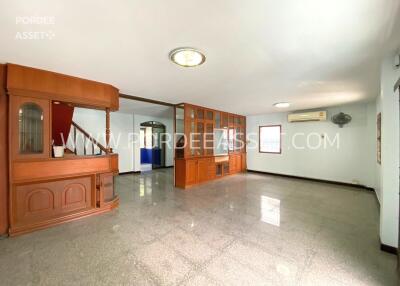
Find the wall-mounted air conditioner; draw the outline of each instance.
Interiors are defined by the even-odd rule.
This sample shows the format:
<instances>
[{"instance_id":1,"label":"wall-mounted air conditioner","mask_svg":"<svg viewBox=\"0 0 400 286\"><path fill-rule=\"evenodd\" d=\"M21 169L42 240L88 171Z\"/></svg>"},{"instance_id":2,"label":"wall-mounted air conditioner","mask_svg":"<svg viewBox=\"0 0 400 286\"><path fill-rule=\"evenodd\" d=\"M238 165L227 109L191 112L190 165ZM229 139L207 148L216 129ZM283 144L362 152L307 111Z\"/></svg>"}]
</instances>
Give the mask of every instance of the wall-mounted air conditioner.
<instances>
[{"instance_id":1,"label":"wall-mounted air conditioner","mask_svg":"<svg viewBox=\"0 0 400 286\"><path fill-rule=\"evenodd\" d=\"M316 121L326 121L327 119L327 112L325 111L314 111L312 112L297 113L289 114L288 117L288 122L297 122Z\"/></svg>"}]
</instances>

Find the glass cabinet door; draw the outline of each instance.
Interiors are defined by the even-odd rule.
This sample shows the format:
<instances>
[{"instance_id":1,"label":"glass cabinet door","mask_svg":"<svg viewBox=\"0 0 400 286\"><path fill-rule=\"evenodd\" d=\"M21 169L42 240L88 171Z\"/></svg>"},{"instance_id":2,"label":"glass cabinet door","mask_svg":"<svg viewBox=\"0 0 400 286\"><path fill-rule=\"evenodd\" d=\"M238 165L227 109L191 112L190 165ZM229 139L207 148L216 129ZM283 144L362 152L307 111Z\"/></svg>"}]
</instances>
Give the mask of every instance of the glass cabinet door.
<instances>
[{"instance_id":1,"label":"glass cabinet door","mask_svg":"<svg viewBox=\"0 0 400 286\"><path fill-rule=\"evenodd\" d=\"M238 127L236 127L235 136L235 151L240 151L241 147L241 129Z\"/></svg>"},{"instance_id":2,"label":"glass cabinet door","mask_svg":"<svg viewBox=\"0 0 400 286\"><path fill-rule=\"evenodd\" d=\"M10 147L13 159L44 158L51 158L51 149L50 110L50 101L45 99L32 98L16 96L10 96L10 105L11 107L9 111L11 120L10 122L12 130L16 130L11 135L11 140Z\"/></svg>"},{"instance_id":3,"label":"glass cabinet door","mask_svg":"<svg viewBox=\"0 0 400 286\"><path fill-rule=\"evenodd\" d=\"M204 153L204 123L202 122L197 122L197 128L195 136L195 152L196 156L202 156Z\"/></svg>"},{"instance_id":4,"label":"glass cabinet door","mask_svg":"<svg viewBox=\"0 0 400 286\"><path fill-rule=\"evenodd\" d=\"M195 119L195 112L194 108L190 107L188 107L187 110L187 117L193 120Z\"/></svg>"},{"instance_id":5,"label":"glass cabinet door","mask_svg":"<svg viewBox=\"0 0 400 286\"><path fill-rule=\"evenodd\" d=\"M234 146L235 142L235 133L236 133L234 128L229 128L228 133L228 148L230 152L234 151L235 145Z\"/></svg>"},{"instance_id":6,"label":"glass cabinet door","mask_svg":"<svg viewBox=\"0 0 400 286\"><path fill-rule=\"evenodd\" d=\"M42 108L34 103L24 103L19 109L19 154L39 154L43 152L43 121L44 117Z\"/></svg>"},{"instance_id":7,"label":"glass cabinet door","mask_svg":"<svg viewBox=\"0 0 400 286\"><path fill-rule=\"evenodd\" d=\"M207 110L206 113L206 120L214 120L214 112L210 110Z\"/></svg>"},{"instance_id":8,"label":"glass cabinet door","mask_svg":"<svg viewBox=\"0 0 400 286\"><path fill-rule=\"evenodd\" d=\"M195 150L197 141L196 143L196 139L197 139L195 136L196 129L195 125L195 121L190 121L190 128L188 136L191 138L189 147L190 149L190 154L191 156L195 156L196 155Z\"/></svg>"},{"instance_id":9,"label":"glass cabinet door","mask_svg":"<svg viewBox=\"0 0 400 286\"><path fill-rule=\"evenodd\" d=\"M206 147L205 151L206 155L210 155L209 156L213 155L214 145L214 135L213 130L214 132L213 123L206 123L206 127L205 142L205 147Z\"/></svg>"},{"instance_id":10,"label":"glass cabinet door","mask_svg":"<svg viewBox=\"0 0 400 286\"><path fill-rule=\"evenodd\" d=\"M203 120L204 118L204 109L200 108L197 108L197 119L199 120Z\"/></svg>"},{"instance_id":11,"label":"glass cabinet door","mask_svg":"<svg viewBox=\"0 0 400 286\"><path fill-rule=\"evenodd\" d=\"M219 112L215 112L215 128L217 129L221 128L221 113Z\"/></svg>"},{"instance_id":12,"label":"glass cabinet door","mask_svg":"<svg viewBox=\"0 0 400 286\"><path fill-rule=\"evenodd\" d=\"M221 116L222 120L221 127L223 128L227 128L228 126L228 114L224 113L223 112Z\"/></svg>"}]
</instances>

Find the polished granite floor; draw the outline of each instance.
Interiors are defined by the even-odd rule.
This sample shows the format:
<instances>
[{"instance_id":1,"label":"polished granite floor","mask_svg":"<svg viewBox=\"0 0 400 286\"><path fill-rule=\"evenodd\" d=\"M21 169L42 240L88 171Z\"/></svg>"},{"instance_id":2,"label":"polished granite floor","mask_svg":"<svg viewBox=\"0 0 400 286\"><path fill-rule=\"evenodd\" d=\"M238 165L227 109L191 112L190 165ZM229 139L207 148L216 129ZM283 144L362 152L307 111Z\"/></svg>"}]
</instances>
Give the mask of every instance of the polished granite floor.
<instances>
[{"instance_id":1,"label":"polished granite floor","mask_svg":"<svg viewBox=\"0 0 400 286\"><path fill-rule=\"evenodd\" d=\"M254 174L239 174L186 190L173 189L172 184L172 168L138 175L123 175L116 179L117 190L121 198L120 208L110 213L73 222L56 227L15 238L0 240L0 285L338 285L399 285L396 276L396 256L379 251L378 226L378 206L373 192L352 188L300 180Z\"/></svg>"}]
</instances>

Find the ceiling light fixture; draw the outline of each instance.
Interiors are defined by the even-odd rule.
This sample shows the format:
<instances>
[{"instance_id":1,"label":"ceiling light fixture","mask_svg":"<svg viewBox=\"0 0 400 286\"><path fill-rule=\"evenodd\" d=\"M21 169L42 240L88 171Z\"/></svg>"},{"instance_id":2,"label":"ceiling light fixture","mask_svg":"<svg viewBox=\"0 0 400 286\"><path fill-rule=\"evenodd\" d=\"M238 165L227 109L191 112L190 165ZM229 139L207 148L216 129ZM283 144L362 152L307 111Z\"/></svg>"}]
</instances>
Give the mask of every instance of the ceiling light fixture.
<instances>
[{"instance_id":1,"label":"ceiling light fixture","mask_svg":"<svg viewBox=\"0 0 400 286\"><path fill-rule=\"evenodd\" d=\"M273 104L275 107L280 108L286 108L290 106L290 103L288 102L281 102Z\"/></svg>"},{"instance_id":2,"label":"ceiling light fixture","mask_svg":"<svg viewBox=\"0 0 400 286\"><path fill-rule=\"evenodd\" d=\"M170 60L176 64L177 64L184 67L193 67L198 66L204 63L206 59L205 55L199 51L193 48L189 48L188 47L184 48L178 48L171 51L169 55Z\"/></svg>"}]
</instances>

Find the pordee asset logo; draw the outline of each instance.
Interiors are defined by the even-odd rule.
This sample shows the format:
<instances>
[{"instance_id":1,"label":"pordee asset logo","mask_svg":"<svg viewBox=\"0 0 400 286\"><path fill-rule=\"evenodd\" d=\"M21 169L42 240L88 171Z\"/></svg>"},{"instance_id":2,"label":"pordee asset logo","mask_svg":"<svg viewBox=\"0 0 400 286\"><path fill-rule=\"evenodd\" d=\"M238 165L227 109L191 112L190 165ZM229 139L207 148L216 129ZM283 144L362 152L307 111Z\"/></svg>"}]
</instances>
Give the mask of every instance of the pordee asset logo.
<instances>
[{"instance_id":1,"label":"pordee asset logo","mask_svg":"<svg viewBox=\"0 0 400 286\"><path fill-rule=\"evenodd\" d=\"M23 26L24 29L16 32L15 37L16 40L52 40L55 36L54 30L47 29L43 29L43 27L47 27L55 24L55 16L17 16L15 22L17 26Z\"/></svg>"}]
</instances>

